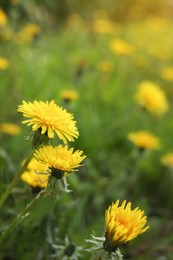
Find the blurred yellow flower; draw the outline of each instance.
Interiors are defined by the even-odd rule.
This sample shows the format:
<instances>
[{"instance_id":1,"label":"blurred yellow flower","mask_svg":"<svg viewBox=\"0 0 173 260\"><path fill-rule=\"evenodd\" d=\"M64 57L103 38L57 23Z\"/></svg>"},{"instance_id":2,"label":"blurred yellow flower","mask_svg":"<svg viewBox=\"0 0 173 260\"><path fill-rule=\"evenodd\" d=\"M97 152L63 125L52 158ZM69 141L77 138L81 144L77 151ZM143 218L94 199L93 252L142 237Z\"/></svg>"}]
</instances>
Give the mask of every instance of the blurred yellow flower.
<instances>
[{"instance_id":1,"label":"blurred yellow flower","mask_svg":"<svg viewBox=\"0 0 173 260\"><path fill-rule=\"evenodd\" d=\"M9 62L6 58L0 57L0 70L4 70L8 68L9 66Z\"/></svg>"},{"instance_id":2,"label":"blurred yellow flower","mask_svg":"<svg viewBox=\"0 0 173 260\"><path fill-rule=\"evenodd\" d=\"M3 26L7 24L8 19L4 11L0 8L0 26Z\"/></svg>"},{"instance_id":3,"label":"blurred yellow flower","mask_svg":"<svg viewBox=\"0 0 173 260\"><path fill-rule=\"evenodd\" d=\"M161 71L161 77L165 80L169 81L173 81L173 67L165 67L167 68L163 68Z\"/></svg>"},{"instance_id":4,"label":"blurred yellow flower","mask_svg":"<svg viewBox=\"0 0 173 260\"><path fill-rule=\"evenodd\" d=\"M113 69L113 63L110 61L107 60L99 62L98 67L99 70L106 73L109 72L111 72Z\"/></svg>"},{"instance_id":5,"label":"blurred yellow flower","mask_svg":"<svg viewBox=\"0 0 173 260\"><path fill-rule=\"evenodd\" d=\"M4 40L7 41L11 39L12 39L13 35L13 33L11 29L9 28L4 27L1 31L0 29L0 40Z\"/></svg>"},{"instance_id":6,"label":"blurred yellow flower","mask_svg":"<svg viewBox=\"0 0 173 260\"><path fill-rule=\"evenodd\" d=\"M18 106L18 112L22 112L24 117L30 118L21 122L28 125L32 125L32 130L35 131L39 128L41 130L41 134L47 134L47 135L50 139L55 137L54 136L54 131L62 141L66 144L68 139L68 141L74 141L74 138L76 138L80 135L76 126L76 121L73 120L73 115L69 113L64 109L56 105L54 100L53 100L49 102L47 100L46 102L40 101L34 101L33 103L29 102L23 101L23 104Z\"/></svg>"},{"instance_id":7,"label":"blurred yellow flower","mask_svg":"<svg viewBox=\"0 0 173 260\"><path fill-rule=\"evenodd\" d=\"M100 20L96 20L94 23L93 27L95 32L98 33L109 33L113 31L113 27L112 23L108 20L102 19L98 19Z\"/></svg>"},{"instance_id":8,"label":"blurred yellow flower","mask_svg":"<svg viewBox=\"0 0 173 260\"><path fill-rule=\"evenodd\" d=\"M20 2L20 0L11 0L11 4L14 5L18 5Z\"/></svg>"},{"instance_id":9,"label":"blurred yellow flower","mask_svg":"<svg viewBox=\"0 0 173 260\"><path fill-rule=\"evenodd\" d=\"M74 101L78 99L79 95L80 94L76 91L72 90L65 90L65 89L61 91L60 95L65 101L69 102L70 101Z\"/></svg>"},{"instance_id":10,"label":"blurred yellow flower","mask_svg":"<svg viewBox=\"0 0 173 260\"><path fill-rule=\"evenodd\" d=\"M18 135L20 133L21 129L18 125L11 123L0 123L0 132L2 132L6 134L13 135Z\"/></svg>"},{"instance_id":11,"label":"blurred yellow flower","mask_svg":"<svg viewBox=\"0 0 173 260\"><path fill-rule=\"evenodd\" d=\"M30 42L40 33L41 29L39 25L35 24L29 24L25 26L21 31L16 34L16 38L17 42L22 43L26 43Z\"/></svg>"},{"instance_id":12,"label":"blurred yellow flower","mask_svg":"<svg viewBox=\"0 0 173 260\"><path fill-rule=\"evenodd\" d=\"M173 153L168 153L164 155L161 157L161 163L166 166L173 168Z\"/></svg>"},{"instance_id":13,"label":"blurred yellow flower","mask_svg":"<svg viewBox=\"0 0 173 260\"><path fill-rule=\"evenodd\" d=\"M28 184L33 187L38 187L43 188L47 187L48 181L49 176L41 173L46 173L47 167L47 166L41 163L34 158L32 158L32 159L28 165L28 166L25 172L21 175L21 179Z\"/></svg>"},{"instance_id":14,"label":"blurred yellow flower","mask_svg":"<svg viewBox=\"0 0 173 260\"><path fill-rule=\"evenodd\" d=\"M135 96L136 100L137 103L148 110L151 113L155 115L160 116L167 112L169 107L168 104L167 99L165 94L158 85L152 82L148 81L144 81L139 84L137 92Z\"/></svg>"},{"instance_id":15,"label":"blurred yellow flower","mask_svg":"<svg viewBox=\"0 0 173 260\"><path fill-rule=\"evenodd\" d=\"M146 131L140 130L142 131L132 132L128 134L128 139L136 146L141 149L159 149L160 147L160 139L152 134Z\"/></svg>"},{"instance_id":16,"label":"blurred yellow flower","mask_svg":"<svg viewBox=\"0 0 173 260\"><path fill-rule=\"evenodd\" d=\"M141 234L145 232L149 227L149 226L145 227L145 226L147 222L147 218L148 217L144 216L144 211L141 211L138 206L135 209L131 210L131 201L126 204L126 200L125 199L122 203L120 207L119 204L119 200L118 200L114 203L106 210L105 215L105 220L106 230L105 237L106 235L106 240L111 247L117 246L120 244L126 243Z\"/></svg>"},{"instance_id":17,"label":"blurred yellow flower","mask_svg":"<svg viewBox=\"0 0 173 260\"><path fill-rule=\"evenodd\" d=\"M68 148L69 147L60 145L56 147L49 145L50 146L45 146L35 151L34 155L36 159L47 166L51 171L51 172L55 170L61 171L67 173L69 173L73 171L77 171L77 168L81 166L81 164L80 164L86 157L83 153L83 151L76 150L78 151L73 152L73 148L68 149Z\"/></svg>"},{"instance_id":18,"label":"blurred yellow flower","mask_svg":"<svg viewBox=\"0 0 173 260\"><path fill-rule=\"evenodd\" d=\"M113 39L110 43L110 48L112 51L112 52L122 55L132 55L133 51L134 51L134 47L123 40L119 38L115 39Z\"/></svg>"}]
</instances>

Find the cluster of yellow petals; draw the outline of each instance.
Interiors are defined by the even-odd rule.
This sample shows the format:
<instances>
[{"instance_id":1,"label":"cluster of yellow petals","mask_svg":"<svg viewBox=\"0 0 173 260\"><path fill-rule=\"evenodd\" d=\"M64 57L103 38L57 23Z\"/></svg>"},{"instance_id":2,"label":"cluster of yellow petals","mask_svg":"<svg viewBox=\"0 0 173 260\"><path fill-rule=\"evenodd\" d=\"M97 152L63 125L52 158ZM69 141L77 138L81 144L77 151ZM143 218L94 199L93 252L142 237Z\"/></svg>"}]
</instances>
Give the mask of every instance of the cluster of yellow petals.
<instances>
[{"instance_id":1,"label":"cluster of yellow petals","mask_svg":"<svg viewBox=\"0 0 173 260\"><path fill-rule=\"evenodd\" d=\"M123 201L121 206L119 206L119 200L118 200L113 204L106 210L105 215L106 234L106 238L111 246L117 246L117 245L125 243L133 239L139 235L145 232L149 227L149 226L145 227L147 221L147 217L145 216L144 215L144 211L141 211L137 206L135 209L131 210L131 201L126 204L126 200Z\"/></svg>"},{"instance_id":2,"label":"cluster of yellow petals","mask_svg":"<svg viewBox=\"0 0 173 260\"><path fill-rule=\"evenodd\" d=\"M41 163L34 158L32 158L32 159L28 165L26 170L25 170L21 176L21 179L28 184L33 187L35 187L46 188L48 183L48 176L47 174L43 174L41 173L46 173L47 169L47 166Z\"/></svg>"},{"instance_id":3,"label":"cluster of yellow petals","mask_svg":"<svg viewBox=\"0 0 173 260\"><path fill-rule=\"evenodd\" d=\"M20 134L21 129L18 125L11 123L1 123L0 126L0 132L2 132L6 134L12 135L16 135Z\"/></svg>"},{"instance_id":4,"label":"cluster of yellow petals","mask_svg":"<svg viewBox=\"0 0 173 260\"><path fill-rule=\"evenodd\" d=\"M73 152L74 149L72 148L68 149L68 148L69 147L60 145L55 147L54 147L50 145L49 146L45 146L35 151L34 155L37 160L46 165L47 165L47 168L52 169L56 169L56 170L65 172L69 173L72 171L77 171L77 168L81 166L81 162L85 159L86 156L83 153L83 151L75 150L77 151Z\"/></svg>"},{"instance_id":5,"label":"cluster of yellow petals","mask_svg":"<svg viewBox=\"0 0 173 260\"><path fill-rule=\"evenodd\" d=\"M160 147L160 139L154 135L146 131L140 130L142 131L132 132L128 134L128 139L136 146L141 149L159 149Z\"/></svg>"},{"instance_id":6,"label":"cluster of yellow petals","mask_svg":"<svg viewBox=\"0 0 173 260\"><path fill-rule=\"evenodd\" d=\"M41 134L47 134L50 139L55 137L54 136L54 131L62 141L66 144L68 139L68 141L74 141L74 138L76 138L80 135L76 126L76 121L74 121L73 116L73 115L69 113L64 109L63 109L55 104L54 100L53 100L49 102L47 100L46 102L40 101L34 101L33 103L29 102L23 101L23 104L18 106L18 111L23 113L23 117L30 118L21 122L28 125L32 125L32 130L35 131L38 129L41 129Z\"/></svg>"},{"instance_id":7,"label":"cluster of yellow petals","mask_svg":"<svg viewBox=\"0 0 173 260\"><path fill-rule=\"evenodd\" d=\"M165 94L158 85L152 82L148 81L144 81L138 86L138 90L135 97L137 103L146 109L151 113L155 115L160 116L164 114L164 113L168 111L168 104L167 99Z\"/></svg>"},{"instance_id":8,"label":"cluster of yellow petals","mask_svg":"<svg viewBox=\"0 0 173 260\"><path fill-rule=\"evenodd\" d=\"M162 156L161 159L161 163L166 166L172 168L173 168L173 151L172 153L168 153Z\"/></svg>"}]
</instances>

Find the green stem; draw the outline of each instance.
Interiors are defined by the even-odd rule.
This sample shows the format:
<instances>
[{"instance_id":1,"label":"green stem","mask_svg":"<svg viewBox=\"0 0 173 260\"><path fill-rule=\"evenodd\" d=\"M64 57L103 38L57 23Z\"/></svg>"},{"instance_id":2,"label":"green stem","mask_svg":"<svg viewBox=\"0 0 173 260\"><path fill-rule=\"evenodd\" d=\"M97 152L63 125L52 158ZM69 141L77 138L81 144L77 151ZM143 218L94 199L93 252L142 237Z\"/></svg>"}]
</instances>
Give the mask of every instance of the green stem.
<instances>
[{"instance_id":1,"label":"green stem","mask_svg":"<svg viewBox=\"0 0 173 260\"><path fill-rule=\"evenodd\" d=\"M0 238L0 244L2 243L5 238L9 236L12 231L16 226L18 224L27 216L29 212L38 202L40 198L46 194L47 194L47 189L42 190L31 202L30 202L22 212L18 215L17 216L11 223L7 228L2 234Z\"/></svg>"},{"instance_id":2,"label":"green stem","mask_svg":"<svg viewBox=\"0 0 173 260\"><path fill-rule=\"evenodd\" d=\"M15 176L10 184L8 185L6 190L2 195L0 199L0 207L2 207L2 206L9 196L14 186L16 185L20 178L22 174L26 169L28 165L32 158L35 151L35 149L33 149L30 155L23 165L22 166L18 173Z\"/></svg>"}]
</instances>

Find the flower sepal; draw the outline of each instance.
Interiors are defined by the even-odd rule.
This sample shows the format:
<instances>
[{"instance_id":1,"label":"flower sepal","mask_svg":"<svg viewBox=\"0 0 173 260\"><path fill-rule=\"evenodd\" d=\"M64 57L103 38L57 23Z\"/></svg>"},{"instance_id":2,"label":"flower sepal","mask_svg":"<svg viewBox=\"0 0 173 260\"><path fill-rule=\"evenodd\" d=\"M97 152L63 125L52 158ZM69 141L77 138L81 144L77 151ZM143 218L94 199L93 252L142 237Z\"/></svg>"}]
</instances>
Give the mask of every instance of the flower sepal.
<instances>
[{"instance_id":1,"label":"flower sepal","mask_svg":"<svg viewBox=\"0 0 173 260\"><path fill-rule=\"evenodd\" d=\"M43 145L47 145L49 144L49 140L50 140L47 134L48 133L42 134L41 135L41 130L39 127L39 129L33 132L31 132L30 136L27 137L27 140L31 142L32 146L32 148L38 148L39 146L43 144Z\"/></svg>"},{"instance_id":2,"label":"flower sepal","mask_svg":"<svg viewBox=\"0 0 173 260\"><path fill-rule=\"evenodd\" d=\"M62 192L66 192L68 193L72 191L68 189L68 184L65 177L63 175L61 178L57 178L57 176L51 175L50 176L48 181L47 192L48 190L48 195L52 196L56 198L59 198L59 196Z\"/></svg>"},{"instance_id":3,"label":"flower sepal","mask_svg":"<svg viewBox=\"0 0 173 260\"><path fill-rule=\"evenodd\" d=\"M120 251L117 247L114 247L110 246L106 238L106 240L105 241L105 236L99 237L97 237L93 235L91 235L92 237L93 238L85 241L94 245L90 248L86 249L87 252L91 252L92 254L91 260L101 259L102 260L122 260L123 258Z\"/></svg>"}]
</instances>

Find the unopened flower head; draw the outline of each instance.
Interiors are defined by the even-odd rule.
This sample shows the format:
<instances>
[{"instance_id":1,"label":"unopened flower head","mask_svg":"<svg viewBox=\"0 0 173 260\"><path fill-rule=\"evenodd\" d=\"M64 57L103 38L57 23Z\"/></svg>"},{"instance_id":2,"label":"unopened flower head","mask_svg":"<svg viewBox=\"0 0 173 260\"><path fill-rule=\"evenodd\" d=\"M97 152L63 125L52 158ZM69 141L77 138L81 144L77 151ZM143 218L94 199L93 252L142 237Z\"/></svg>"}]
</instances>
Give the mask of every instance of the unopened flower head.
<instances>
[{"instance_id":1,"label":"unopened flower head","mask_svg":"<svg viewBox=\"0 0 173 260\"><path fill-rule=\"evenodd\" d=\"M76 121L74 121L73 116L73 115L69 113L64 109L60 107L55 104L54 100L53 100L49 102L47 100L46 102L40 101L34 101L33 103L29 102L23 101L23 104L18 106L18 111L23 113L24 118L25 117L29 119L23 121L22 123L29 125L29 126L32 125L32 130L35 131L39 129L41 130L41 134L47 134L48 138L52 139L53 137L54 139L54 134L55 132L62 141L66 144L68 139L68 141L74 141L74 138L76 138L80 135L76 126Z\"/></svg>"},{"instance_id":2,"label":"unopened flower head","mask_svg":"<svg viewBox=\"0 0 173 260\"><path fill-rule=\"evenodd\" d=\"M50 177L46 174L47 168L47 166L41 163L34 158L32 158L32 159L28 165L26 171L21 175L21 179L28 184L33 187L38 187L43 188L47 187L48 181L48 177Z\"/></svg>"},{"instance_id":3,"label":"unopened flower head","mask_svg":"<svg viewBox=\"0 0 173 260\"><path fill-rule=\"evenodd\" d=\"M128 134L128 139L136 146L141 149L159 149L160 147L160 142L159 138L150 133L146 131L140 130L142 131L132 132Z\"/></svg>"},{"instance_id":4,"label":"unopened flower head","mask_svg":"<svg viewBox=\"0 0 173 260\"><path fill-rule=\"evenodd\" d=\"M78 92L74 90L69 90L65 89L63 90L62 90L60 94L61 96L64 100L64 101L68 102L77 100L79 96L79 93Z\"/></svg>"},{"instance_id":5,"label":"unopened flower head","mask_svg":"<svg viewBox=\"0 0 173 260\"><path fill-rule=\"evenodd\" d=\"M68 149L68 148L69 147L60 145L55 147L54 147L50 145L49 146L45 146L41 148L38 150L36 150L34 155L37 160L46 165L48 169L49 168L52 174L52 171L56 176L56 172L60 172L69 173L73 171L77 171L77 168L81 166L81 162L86 158L85 154L84 156L83 151L76 150L78 151L73 152L73 148Z\"/></svg>"},{"instance_id":6,"label":"unopened flower head","mask_svg":"<svg viewBox=\"0 0 173 260\"><path fill-rule=\"evenodd\" d=\"M106 230L105 237L106 235L106 240L110 247L115 247L119 245L127 242L133 239L139 235L145 232L149 227L149 226L145 227L147 220L147 218L148 217L144 216L144 211L140 211L139 206L132 210L131 207L131 202L126 203L125 199L121 205L119 205L119 200L118 200L114 203L106 210L105 215L105 220Z\"/></svg>"},{"instance_id":7,"label":"unopened flower head","mask_svg":"<svg viewBox=\"0 0 173 260\"><path fill-rule=\"evenodd\" d=\"M138 90L135 97L138 104L146 109L152 114L159 116L161 116L168 111L168 104L167 99L165 94L158 85L152 82L148 81L144 81L139 85Z\"/></svg>"}]
</instances>

